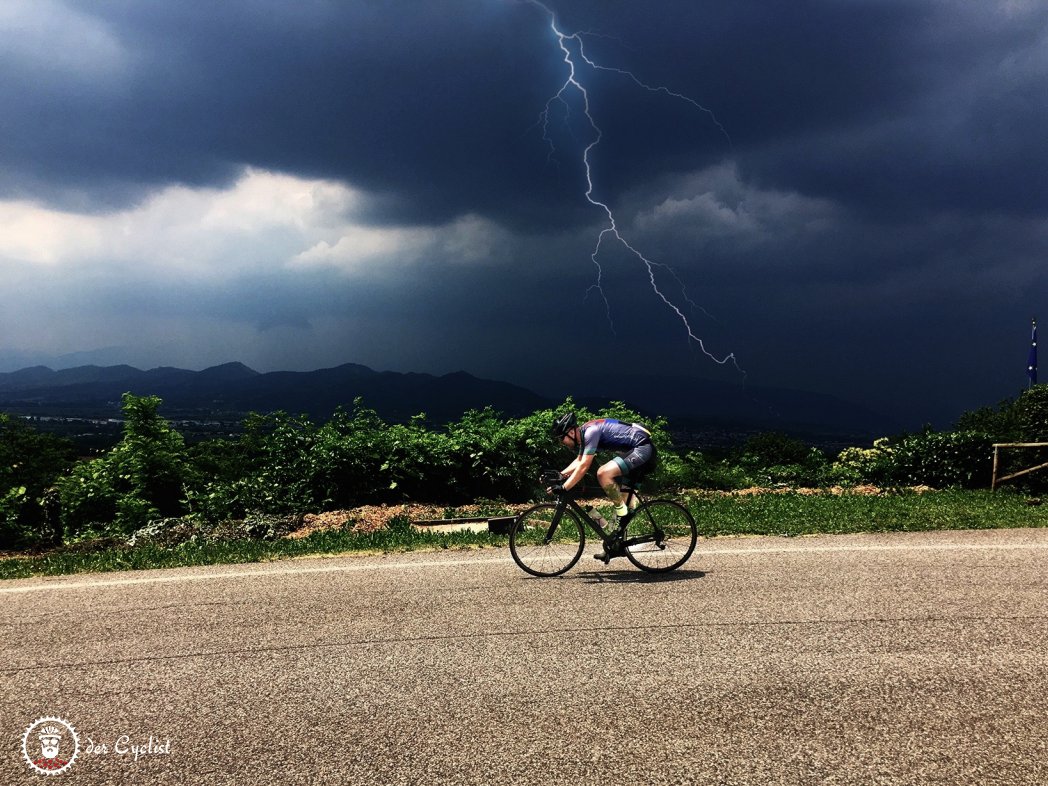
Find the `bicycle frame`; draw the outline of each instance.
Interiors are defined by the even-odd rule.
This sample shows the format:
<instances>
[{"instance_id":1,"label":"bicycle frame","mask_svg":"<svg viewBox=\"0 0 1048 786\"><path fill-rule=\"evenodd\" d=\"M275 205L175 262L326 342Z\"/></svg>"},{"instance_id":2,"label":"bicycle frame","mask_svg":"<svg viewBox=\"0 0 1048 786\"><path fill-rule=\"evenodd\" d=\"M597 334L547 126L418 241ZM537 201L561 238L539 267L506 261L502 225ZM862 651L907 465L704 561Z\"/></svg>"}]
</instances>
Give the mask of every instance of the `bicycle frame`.
<instances>
[{"instance_id":1,"label":"bicycle frame","mask_svg":"<svg viewBox=\"0 0 1048 786\"><path fill-rule=\"evenodd\" d=\"M558 495L557 507L545 536L545 542L551 541L557 529L566 510L570 507L592 531L606 544L617 532L615 528L606 531L567 491ZM634 499L643 502L635 488L631 486L622 486L627 493L625 501L628 507ZM631 542L625 545L636 545L642 542L651 542L651 538L632 539L637 543Z\"/></svg>"},{"instance_id":2,"label":"bicycle frame","mask_svg":"<svg viewBox=\"0 0 1048 786\"><path fill-rule=\"evenodd\" d=\"M606 541L610 534L603 529L575 499L569 497L565 494L558 498L557 509L551 522L550 528L546 534L546 541L551 540L566 510L570 507L581 519L602 541Z\"/></svg>"}]
</instances>

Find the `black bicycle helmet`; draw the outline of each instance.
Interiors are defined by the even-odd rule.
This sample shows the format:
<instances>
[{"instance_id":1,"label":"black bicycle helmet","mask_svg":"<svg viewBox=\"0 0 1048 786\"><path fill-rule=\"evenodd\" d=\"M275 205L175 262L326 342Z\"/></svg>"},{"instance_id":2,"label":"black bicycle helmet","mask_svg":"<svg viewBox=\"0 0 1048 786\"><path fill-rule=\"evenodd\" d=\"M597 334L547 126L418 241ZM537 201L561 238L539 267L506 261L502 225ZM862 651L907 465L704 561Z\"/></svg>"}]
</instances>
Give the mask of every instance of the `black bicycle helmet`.
<instances>
[{"instance_id":1,"label":"black bicycle helmet","mask_svg":"<svg viewBox=\"0 0 1048 786\"><path fill-rule=\"evenodd\" d=\"M577 420L574 412L568 412L558 417L551 429L551 436L555 441L559 441L577 426Z\"/></svg>"}]
</instances>

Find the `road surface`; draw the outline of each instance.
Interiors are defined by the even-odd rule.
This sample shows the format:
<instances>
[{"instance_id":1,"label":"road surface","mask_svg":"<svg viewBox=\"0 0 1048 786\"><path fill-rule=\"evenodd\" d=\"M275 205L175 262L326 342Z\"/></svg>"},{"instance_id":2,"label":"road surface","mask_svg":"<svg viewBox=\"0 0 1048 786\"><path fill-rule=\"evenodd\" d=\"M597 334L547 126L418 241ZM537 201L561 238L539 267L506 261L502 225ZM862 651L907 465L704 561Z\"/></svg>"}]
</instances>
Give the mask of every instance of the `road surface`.
<instances>
[{"instance_id":1,"label":"road surface","mask_svg":"<svg viewBox=\"0 0 1048 786\"><path fill-rule=\"evenodd\" d=\"M588 557L561 579L531 579L499 549L280 561L271 563L0 582L0 723L4 724L0 783L299 784L892 784L1048 784L1048 530L1024 530L786 538L729 538L704 541L685 568L663 580L649 578L619 559L606 567ZM43 716L65 720L79 735L77 759L59 776L40 775L22 758L23 733ZM25 744L31 758L40 759L38 734L48 723L37 724ZM59 760L72 750L72 734L62 737Z\"/></svg>"}]
</instances>

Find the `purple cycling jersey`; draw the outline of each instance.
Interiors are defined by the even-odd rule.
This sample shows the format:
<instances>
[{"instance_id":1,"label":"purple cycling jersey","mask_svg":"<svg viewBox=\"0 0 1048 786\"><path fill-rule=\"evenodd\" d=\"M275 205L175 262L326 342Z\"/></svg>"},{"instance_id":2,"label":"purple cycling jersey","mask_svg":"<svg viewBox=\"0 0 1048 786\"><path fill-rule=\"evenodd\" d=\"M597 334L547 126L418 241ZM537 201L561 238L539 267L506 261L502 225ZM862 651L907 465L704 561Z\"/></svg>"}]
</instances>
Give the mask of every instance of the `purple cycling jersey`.
<instances>
[{"instance_id":1,"label":"purple cycling jersey","mask_svg":"<svg viewBox=\"0 0 1048 786\"><path fill-rule=\"evenodd\" d=\"M592 455L601 450L629 451L641 444L650 442L650 434L646 428L638 424L628 424L611 418L602 418L587 422L580 427L581 435L580 455Z\"/></svg>"}]
</instances>

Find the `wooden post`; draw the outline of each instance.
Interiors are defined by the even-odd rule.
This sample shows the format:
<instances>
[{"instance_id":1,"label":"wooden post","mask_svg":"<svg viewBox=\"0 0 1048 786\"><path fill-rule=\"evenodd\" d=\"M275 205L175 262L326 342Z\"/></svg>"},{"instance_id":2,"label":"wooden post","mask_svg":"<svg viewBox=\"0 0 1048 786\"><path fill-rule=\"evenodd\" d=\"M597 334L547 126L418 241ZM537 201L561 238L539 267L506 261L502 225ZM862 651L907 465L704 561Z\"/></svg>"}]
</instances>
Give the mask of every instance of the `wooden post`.
<instances>
[{"instance_id":1,"label":"wooden post","mask_svg":"<svg viewBox=\"0 0 1048 786\"><path fill-rule=\"evenodd\" d=\"M1048 442L1039 442L1035 443L994 443L994 451L993 474L991 484L991 490L995 490L997 484L1044 469L1048 469L1048 462L1024 469L998 478L998 452L1000 448L1037 448L1048 447Z\"/></svg>"}]
</instances>

